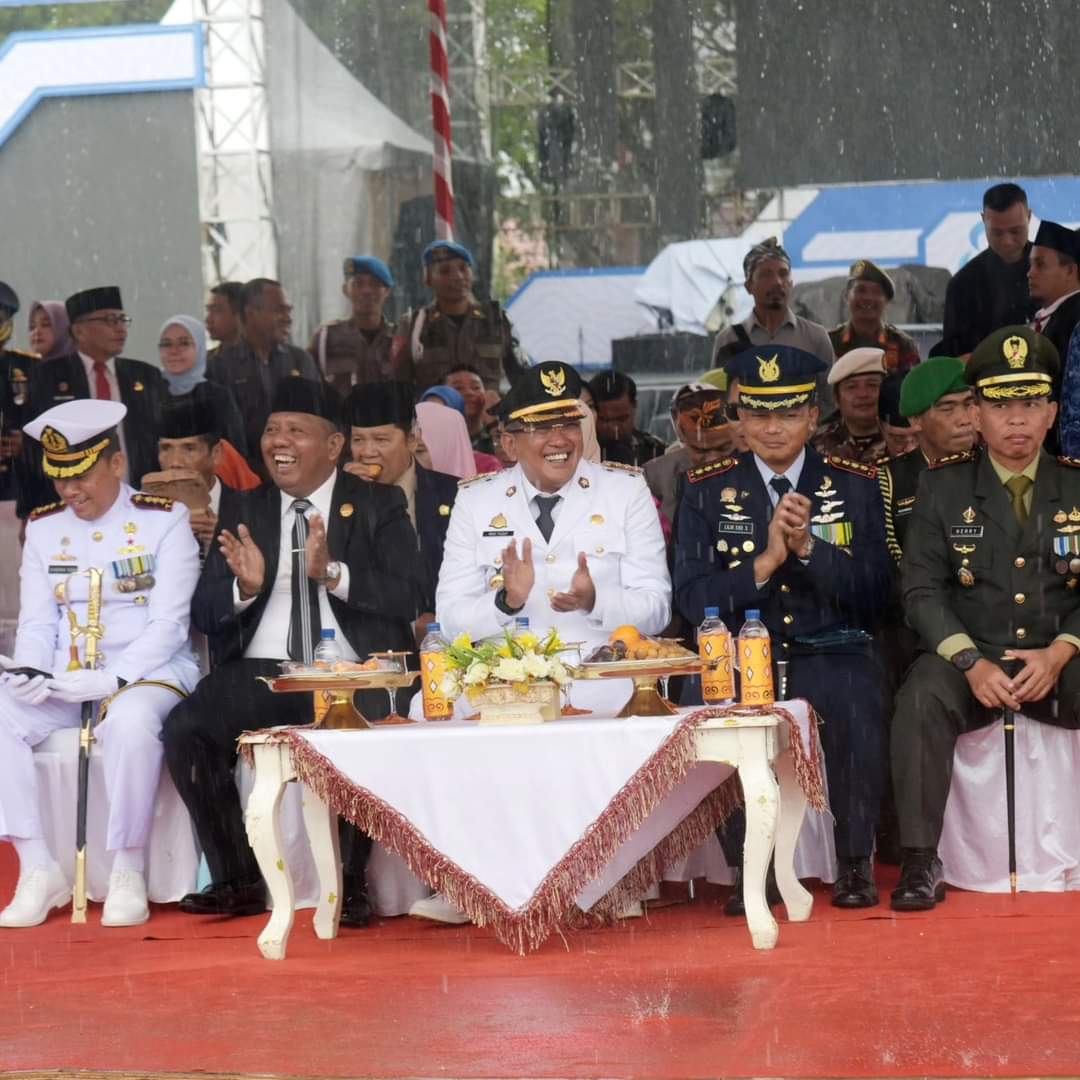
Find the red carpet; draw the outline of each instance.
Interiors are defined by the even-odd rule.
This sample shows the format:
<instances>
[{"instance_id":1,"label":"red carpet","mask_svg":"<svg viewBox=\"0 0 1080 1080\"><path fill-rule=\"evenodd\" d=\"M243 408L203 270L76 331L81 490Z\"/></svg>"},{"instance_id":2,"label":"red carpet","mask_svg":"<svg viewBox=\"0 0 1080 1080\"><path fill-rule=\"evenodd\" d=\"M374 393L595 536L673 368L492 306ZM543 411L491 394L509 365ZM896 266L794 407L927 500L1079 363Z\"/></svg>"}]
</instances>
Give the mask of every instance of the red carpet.
<instances>
[{"instance_id":1,"label":"red carpet","mask_svg":"<svg viewBox=\"0 0 1080 1080\"><path fill-rule=\"evenodd\" d=\"M950 892L947 903L929 915L893 916L884 905L868 913L840 913L819 890L814 918L804 925L781 924L780 944L773 953L755 953L743 923L723 916L718 903L724 891L707 887L694 903L668 907L616 928L555 936L537 953L520 959L476 927L448 928L396 918L324 943L313 937L310 912L300 913L285 963L263 961L254 945L263 917L229 921L193 918L159 907L146 927L105 931L95 904L86 927L72 927L63 912L31 931L0 931L0 1070L77 1069L144 1073L204 1071L309 1076L652 1076L1026 1076L1080 1074L1080 894L997 896ZM0 844L0 903L6 903L14 887L15 860L10 848ZM884 868L880 884L890 886L896 870Z\"/></svg>"}]
</instances>

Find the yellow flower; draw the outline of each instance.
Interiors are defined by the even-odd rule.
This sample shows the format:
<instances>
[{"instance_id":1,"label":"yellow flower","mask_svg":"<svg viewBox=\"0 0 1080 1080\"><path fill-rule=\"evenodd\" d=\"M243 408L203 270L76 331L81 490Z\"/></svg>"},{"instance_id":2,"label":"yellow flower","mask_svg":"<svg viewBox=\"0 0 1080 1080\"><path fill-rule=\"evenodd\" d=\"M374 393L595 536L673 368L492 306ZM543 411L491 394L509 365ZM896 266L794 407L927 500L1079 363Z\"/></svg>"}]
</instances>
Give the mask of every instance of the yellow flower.
<instances>
[{"instance_id":1,"label":"yellow flower","mask_svg":"<svg viewBox=\"0 0 1080 1080\"><path fill-rule=\"evenodd\" d=\"M508 659L513 656L511 649L506 645L498 646L495 651L496 656Z\"/></svg>"},{"instance_id":2,"label":"yellow flower","mask_svg":"<svg viewBox=\"0 0 1080 1080\"><path fill-rule=\"evenodd\" d=\"M453 640L453 648L464 649L468 650L472 648L472 641L470 636L466 633L463 633Z\"/></svg>"},{"instance_id":3,"label":"yellow flower","mask_svg":"<svg viewBox=\"0 0 1080 1080\"><path fill-rule=\"evenodd\" d=\"M515 642L522 650L529 651L536 651L539 645L539 640L536 635L530 632L524 632L515 636Z\"/></svg>"}]
</instances>

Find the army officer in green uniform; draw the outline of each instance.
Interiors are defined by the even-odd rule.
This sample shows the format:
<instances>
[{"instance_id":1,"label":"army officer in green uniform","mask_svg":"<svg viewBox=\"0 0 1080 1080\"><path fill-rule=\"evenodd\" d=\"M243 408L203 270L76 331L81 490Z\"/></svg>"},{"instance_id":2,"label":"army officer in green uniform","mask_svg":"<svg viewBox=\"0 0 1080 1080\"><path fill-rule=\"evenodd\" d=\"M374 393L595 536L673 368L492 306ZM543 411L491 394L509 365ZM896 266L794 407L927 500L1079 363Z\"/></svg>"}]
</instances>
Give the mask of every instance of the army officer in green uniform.
<instances>
[{"instance_id":1,"label":"army officer in green uniform","mask_svg":"<svg viewBox=\"0 0 1080 1080\"><path fill-rule=\"evenodd\" d=\"M892 732L893 776L904 856L900 881L891 898L895 910L926 910L944 898L942 867L936 853L950 784L955 743L959 734L991 723L1002 706L1021 711L1029 718L1077 729L1077 693L1080 689L1080 530L1080 460L1051 458L1042 447L1058 413L1050 394L1061 363L1052 342L1024 326L996 330L975 348L965 373L977 396L977 418L986 448L941 460L923 473L905 540L902 577L904 611L924 650L910 670L897 699ZM1001 661L1013 660L1019 670L1010 677Z\"/></svg>"}]
</instances>

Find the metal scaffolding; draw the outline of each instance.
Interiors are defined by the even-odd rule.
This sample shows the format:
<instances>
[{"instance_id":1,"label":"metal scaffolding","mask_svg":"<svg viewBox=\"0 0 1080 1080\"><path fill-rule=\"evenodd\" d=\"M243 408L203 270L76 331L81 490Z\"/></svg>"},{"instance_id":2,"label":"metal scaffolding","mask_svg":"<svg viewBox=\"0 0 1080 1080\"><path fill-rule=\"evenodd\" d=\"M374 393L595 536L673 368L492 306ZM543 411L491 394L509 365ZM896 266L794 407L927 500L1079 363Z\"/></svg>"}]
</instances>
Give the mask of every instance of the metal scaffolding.
<instances>
[{"instance_id":1,"label":"metal scaffolding","mask_svg":"<svg viewBox=\"0 0 1080 1080\"><path fill-rule=\"evenodd\" d=\"M199 201L204 282L208 287L226 279L244 281L259 276L277 276L277 247L273 214L269 118L265 72L266 50L263 0L195 0L195 19L203 28L206 85L196 93L196 126L198 143Z\"/></svg>"}]
</instances>

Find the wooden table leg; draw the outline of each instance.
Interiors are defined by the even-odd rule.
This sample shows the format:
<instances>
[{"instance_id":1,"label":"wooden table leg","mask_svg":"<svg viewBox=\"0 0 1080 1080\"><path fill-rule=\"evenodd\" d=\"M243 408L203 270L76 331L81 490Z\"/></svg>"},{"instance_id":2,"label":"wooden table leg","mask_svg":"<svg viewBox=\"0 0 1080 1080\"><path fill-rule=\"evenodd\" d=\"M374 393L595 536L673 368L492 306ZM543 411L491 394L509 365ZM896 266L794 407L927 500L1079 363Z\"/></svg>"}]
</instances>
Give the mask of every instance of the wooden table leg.
<instances>
[{"instance_id":1,"label":"wooden table leg","mask_svg":"<svg viewBox=\"0 0 1080 1080\"><path fill-rule=\"evenodd\" d=\"M793 753L790 747L785 747L776 757L773 764L779 785L780 797L775 845L775 868L778 887L783 898L789 920L797 922L809 920L812 911L813 897L800 883L795 873L794 856L807 805L806 796L796 778Z\"/></svg>"},{"instance_id":2,"label":"wooden table leg","mask_svg":"<svg viewBox=\"0 0 1080 1080\"><path fill-rule=\"evenodd\" d=\"M745 799L746 831L743 858L743 892L747 921L754 948L771 950L777 942L779 929L766 901L765 884L768 865L773 852L778 811L779 789L765 750L762 746L755 752L742 752L739 767L739 772ZM755 735L764 742L764 731L751 729L739 733L741 741L746 741L746 737Z\"/></svg>"},{"instance_id":3,"label":"wooden table leg","mask_svg":"<svg viewBox=\"0 0 1080 1080\"><path fill-rule=\"evenodd\" d=\"M343 875L336 815L332 815L325 802L306 786L303 790L302 804L304 821L319 882L319 896L313 923L316 935L321 939L332 939L337 937L342 903Z\"/></svg>"},{"instance_id":4,"label":"wooden table leg","mask_svg":"<svg viewBox=\"0 0 1080 1080\"><path fill-rule=\"evenodd\" d=\"M294 921L295 899L293 883L286 861L279 819L280 802L287 782L294 777L287 747L270 744L254 744L253 749L255 773L255 783L248 800L245 817L246 831L271 897L272 909L271 917L258 938L258 947L266 959L281 960L285 958L288 938Z\"/></svg>"}]
</instances>

